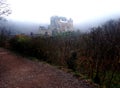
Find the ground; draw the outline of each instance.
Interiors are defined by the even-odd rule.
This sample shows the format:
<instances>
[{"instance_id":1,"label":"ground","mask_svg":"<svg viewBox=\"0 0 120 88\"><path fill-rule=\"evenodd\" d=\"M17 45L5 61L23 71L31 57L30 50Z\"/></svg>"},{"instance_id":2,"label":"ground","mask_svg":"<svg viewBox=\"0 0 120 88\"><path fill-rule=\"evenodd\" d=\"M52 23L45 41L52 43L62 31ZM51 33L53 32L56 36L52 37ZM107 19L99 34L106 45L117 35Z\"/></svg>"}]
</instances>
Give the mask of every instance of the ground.
<instances>
[{"instance_id":1,"label":"ground","mask_svg":"<svg viewBox=\"0 0 120 88\"><path fill-rule=\"evenodd\" d=\"M1 48L0 49L0 88L95 88L93 87L95 86L91 85L84 80L75 78L72 74L68 73L65 72L56 68L55 67L45 63L41 62L32 61L28 59L15 54L5 49Z\"/></svg>"}]
</instances>

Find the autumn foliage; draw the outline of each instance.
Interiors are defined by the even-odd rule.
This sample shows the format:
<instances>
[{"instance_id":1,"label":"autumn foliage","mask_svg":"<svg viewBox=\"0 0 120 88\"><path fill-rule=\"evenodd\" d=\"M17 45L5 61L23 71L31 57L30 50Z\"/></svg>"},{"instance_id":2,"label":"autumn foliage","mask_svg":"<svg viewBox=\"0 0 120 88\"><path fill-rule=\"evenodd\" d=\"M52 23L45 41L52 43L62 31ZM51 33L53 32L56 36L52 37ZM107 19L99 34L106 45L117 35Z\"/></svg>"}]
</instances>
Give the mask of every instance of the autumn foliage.
<instances>
[{"instance_id":1,"label":"autumn foliage","mask_svg":"<svg viewBox=\"0 0 120 88\"><path fill-rule=\"evenodd\" d=\"M85 75L89 78L90 78L96 83L102 86L106 86L108 88L119 88L120 86L120 39L120 20L115 20L117 21L112 20L105 23L105 24L98 27L94 28L91 29L90 32L85 33L75 32L70 32L62 33L58 35L52 36L39 36L35 37L23 35L18 35L13 37L9 39L10 47L11 49L28 56L35 57L39 59L50 63L56 65L65 67L73 70L73 71L81 73Z\"/></svg>"}]
</instances>

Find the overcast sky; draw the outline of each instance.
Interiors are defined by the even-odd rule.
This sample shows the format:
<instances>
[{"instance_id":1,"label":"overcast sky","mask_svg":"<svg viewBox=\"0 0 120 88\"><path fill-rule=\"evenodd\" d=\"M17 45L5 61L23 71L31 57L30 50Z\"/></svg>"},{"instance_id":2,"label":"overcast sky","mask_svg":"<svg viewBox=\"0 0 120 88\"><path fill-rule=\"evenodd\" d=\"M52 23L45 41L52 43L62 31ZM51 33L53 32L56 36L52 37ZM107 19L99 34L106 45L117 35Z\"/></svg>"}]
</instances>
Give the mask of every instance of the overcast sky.
<instances>
[{"instance_id":1,"label":"overcast sky","mask_svg":"<svg viewBox=\"0 0 120 88\"><path fill-rule=\"evenodd\" d=\"M51 16L56 15L60 16L64 16L68 18L72 18L74 22L75 23L79 23L88 22L86 21L101 19L105 17L113 16L120 16L120 0L8 0L8 4L9 3L12 10L12 14L9 17L9 18L20 21L36 22L41 23L49 23L50 19Z\"/></svg>"}]
</instances>

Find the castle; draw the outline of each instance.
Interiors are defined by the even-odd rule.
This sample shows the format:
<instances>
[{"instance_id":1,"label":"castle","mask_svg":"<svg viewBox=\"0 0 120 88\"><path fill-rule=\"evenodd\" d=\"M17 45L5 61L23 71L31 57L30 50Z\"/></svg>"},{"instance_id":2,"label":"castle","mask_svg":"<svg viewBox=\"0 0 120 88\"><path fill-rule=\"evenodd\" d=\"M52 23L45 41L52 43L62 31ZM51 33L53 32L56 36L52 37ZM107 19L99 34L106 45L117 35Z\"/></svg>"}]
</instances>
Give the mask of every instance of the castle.
<instances>
[{"instance_id":1,"label":"castle","mask_svg":"<svg viewBox=\"0 0 120 88\"><path fill-rule=\"evenodd\" d=\"M46 28L42 26L39 27L40 34L45 34L52 35L52 34L57 32L57 33L69 31L73 31L73 21L70 17L70 19L65 18L67 17L52 16L50 20L50 26L49 24L48 28Z\"/></svg>"}]
</instances>

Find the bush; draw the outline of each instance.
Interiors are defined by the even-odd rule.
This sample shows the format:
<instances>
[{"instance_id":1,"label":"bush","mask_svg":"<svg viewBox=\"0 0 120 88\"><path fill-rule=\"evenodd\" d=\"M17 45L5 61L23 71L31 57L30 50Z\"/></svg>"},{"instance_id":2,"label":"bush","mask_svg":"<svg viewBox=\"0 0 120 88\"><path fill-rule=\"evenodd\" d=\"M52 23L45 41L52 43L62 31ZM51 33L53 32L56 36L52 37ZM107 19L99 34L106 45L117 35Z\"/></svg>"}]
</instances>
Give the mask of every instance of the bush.
<instances>
[{"instance_id":1,"label":"bush","mask_svg":"<svg viewBox=\"0 0 120 88\"><path fill-rule=\"evenodd\" d=\"M92 28L90 32L86 33L69 32L60 34L59 35L55 35L51 37L47 36L48 37L41 36L43 37L31 37L23 35L20 35L16 36L10 40L11 48L21 53L23 53L27 55L36 57L40 60L43 60L55 65L58 65L70 68L71 69L76 72L76 71L84 74L89 78L93 79L94 81L95 82L101 85L106 85L108 88L116 84L118 87L119 83L117 78L116 80L115 77L119 75L115 75L119 73L120 73L119 60L120 62L120 20L116 20L118 21L110 21L101 26L100 26L96 28ZM109 76L109 72L111 73ZM114 81L115 83L112 82Z\"/></svg>"}]
</instances>

